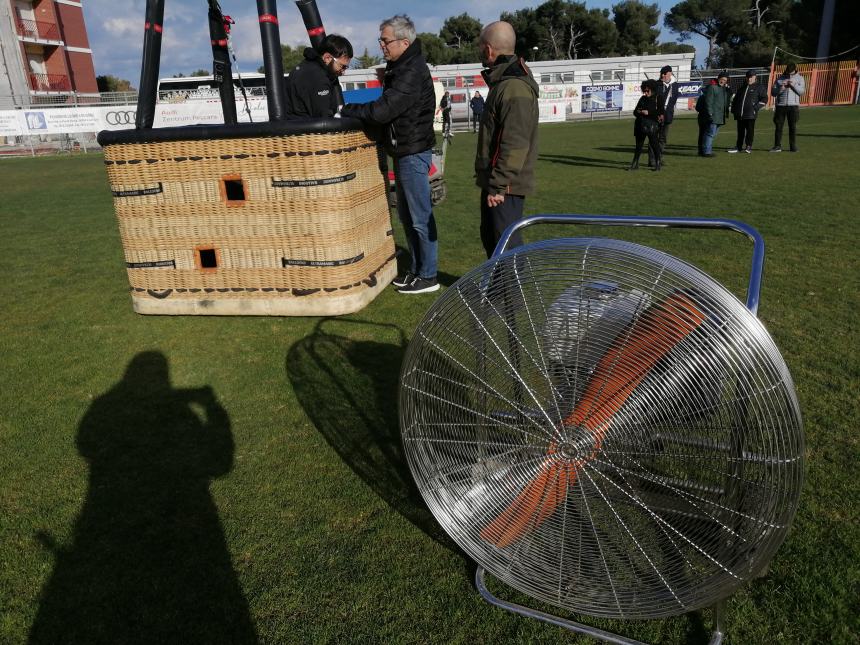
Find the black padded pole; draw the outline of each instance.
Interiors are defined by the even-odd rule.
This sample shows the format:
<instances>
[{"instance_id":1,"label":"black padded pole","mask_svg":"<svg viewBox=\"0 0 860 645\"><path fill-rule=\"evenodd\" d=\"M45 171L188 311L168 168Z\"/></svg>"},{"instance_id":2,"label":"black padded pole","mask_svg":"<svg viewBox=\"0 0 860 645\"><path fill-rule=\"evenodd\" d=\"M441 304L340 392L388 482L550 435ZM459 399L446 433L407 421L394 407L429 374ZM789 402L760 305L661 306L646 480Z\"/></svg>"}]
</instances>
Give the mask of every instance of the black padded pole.
<instances>
[{"instance_id":1,"label":"black padded pole","mask_svg":"<svg viewBox=\"0 0 860 645\"><path fill-rule=\"evenodd\" d=\"M218 85L224 120L225 124L231 125L237 123L237 116L230 58L229 56L227 36L223 14L217 0L209 0L209 10L208 15L210 36L213 55L213 78Z\"/></svg>"},{"instance_id":2,"label":"black padded pole","mask_svg":"<svg viewBox=\"0 0 860 645\"><path fill-rule=\"evenodd\" d=\"M319 50L320 45L325 38L326 34L318 8L316 0L296 0L296 4L302 16L303 21L308 33L312 48Z\"/></svg>"},{"instance_id":3,"label":"black padded pole","mask_svg":"<svg viewBox=\"0 0 860 645\"><path fill-rule=\"evenodd\" d=\"M257 6L263 53L264 70L267 88L267 104L270 121L280 121L285 120L285 85L277 13L276 0L257 0Z\"/></svg>"},{"instance_id":4,"label":"black padded pole","mask_svg":"<svg viewBox=\"0 0 860 645\"><path fill-rule=\"evenodd\" d=\"M159 74L164 8L164 0L147 0L144 38L139 89L139 93L135 123L135 129L147 129L153 126Z\"/></svg>"}]
</instances>

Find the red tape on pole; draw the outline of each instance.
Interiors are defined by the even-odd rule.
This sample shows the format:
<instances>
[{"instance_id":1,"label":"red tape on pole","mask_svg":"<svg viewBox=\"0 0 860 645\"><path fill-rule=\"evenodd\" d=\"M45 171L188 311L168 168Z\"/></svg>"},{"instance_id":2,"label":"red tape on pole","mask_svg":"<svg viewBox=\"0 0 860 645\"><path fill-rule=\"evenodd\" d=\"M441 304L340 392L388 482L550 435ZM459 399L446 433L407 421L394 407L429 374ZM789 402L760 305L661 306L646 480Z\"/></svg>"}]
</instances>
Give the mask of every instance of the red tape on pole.
<instances>
[{"instance_id":1,"label":"red tape on pole","mask_svg":"<svg viewBox=\"0 0 860 645\"><path fill-rule=\"evenodd\" d=\"M277 16L269 14L263 14L259 16L259 23L268 23L279 24Z\"/></svg>"}]
</instances>

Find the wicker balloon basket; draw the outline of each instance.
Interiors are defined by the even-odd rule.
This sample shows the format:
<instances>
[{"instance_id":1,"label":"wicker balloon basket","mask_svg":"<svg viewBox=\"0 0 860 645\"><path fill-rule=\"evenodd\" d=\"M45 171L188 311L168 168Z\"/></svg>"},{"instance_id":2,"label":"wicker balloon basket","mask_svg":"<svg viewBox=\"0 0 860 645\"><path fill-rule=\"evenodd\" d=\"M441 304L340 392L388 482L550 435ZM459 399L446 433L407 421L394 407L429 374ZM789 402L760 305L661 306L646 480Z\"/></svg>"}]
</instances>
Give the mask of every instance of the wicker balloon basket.
<instances>
[{"instance_id":1,"label":"wicker balloon basket","mask_svg":"<svg viewBox=\"0 0 860 645\"><path fill-rule=\"evenodd\" d=\"M100 137L116 211L135 312L143 314L262 315L306 316L347 314L363 308L395 277L395 249L378 146L353 121L323 119L310 122L280 122L101 132Z\"/></svg>"}]
</instances>

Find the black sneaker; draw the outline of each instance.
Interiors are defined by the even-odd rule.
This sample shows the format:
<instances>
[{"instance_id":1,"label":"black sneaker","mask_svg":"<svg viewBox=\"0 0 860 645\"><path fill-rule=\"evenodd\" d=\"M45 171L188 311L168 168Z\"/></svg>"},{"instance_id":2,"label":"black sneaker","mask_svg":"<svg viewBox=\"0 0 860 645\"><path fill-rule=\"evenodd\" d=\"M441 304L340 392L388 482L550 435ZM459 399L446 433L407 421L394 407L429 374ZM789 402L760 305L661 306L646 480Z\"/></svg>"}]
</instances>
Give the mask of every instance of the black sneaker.
<instances>
[{"instance_id":1,"label":"black sneaker","mask_svg":"<svg viewBox=\"0 0 860 645\"><path fill-rule=\"evenodd\" d=\"M779 146L773 146L769 151L769 152L774 153L778 153L782 152L782 148Z\"/></svg>"},{"instance_id":2,"label":"black sneaker","mask_svg":"<svg viewBox=\"0 0 860 645\"><path fill-rule=\"evenodd\" d=\"M416 276L410 272L408 272L403 275L396 277L391 283L397 288L401 288L409 284L414 280Z\"/></svg>"},{"instance_id":3,"label":"black sneaker","mask_svg":"<svg viewBox=\"0 0 860 645\"><path fill-rule=\"evenodd\" d=\"M411 283L400 288L397 291L404 294L416 294L433 292L439 290L440 286L436 278L426 278L416 277Z\"/></svg>"}]
</instances>

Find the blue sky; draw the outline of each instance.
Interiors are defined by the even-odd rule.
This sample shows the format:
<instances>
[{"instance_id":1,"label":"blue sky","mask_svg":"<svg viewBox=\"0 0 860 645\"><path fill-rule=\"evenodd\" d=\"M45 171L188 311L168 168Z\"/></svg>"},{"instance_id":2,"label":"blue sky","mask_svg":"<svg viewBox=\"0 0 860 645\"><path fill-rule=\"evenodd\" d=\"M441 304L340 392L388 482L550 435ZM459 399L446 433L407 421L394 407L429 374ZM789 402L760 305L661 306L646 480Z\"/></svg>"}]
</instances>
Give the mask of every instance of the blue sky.
<instances>
[{"instance_id":1,"label":"blue sky","mask_svg":"<svg viewBox=\"0 0 860 645\"><path fill-rule=\"evenodd\" d=\"M360 0L317 0L324 24L329 33L339 33L350 39L357 53L361 54L366 46L372 54L379 54L376 42L379 21L397 13L408 13L420 32L438 32L447 17L466 12L485 23L498 19L500 12L538 5L541 1L475 0L468 2L445 0L402 1L378 0L368 5ZM97 75L111 75L130 80L134 86L138 86L146 0L82 0L90 43L93 51ZM206 2L202 0L166 0L160 76L170 76L179 72L187 74L196 69L211 69L211 49L209 45ZM232 34L240 71L255 71L262 63L259 31L256 15L256 3L250 0L220 0L222 11L237 20ZM292 0L282 0L278 4L281 39L283 43L304 46L308 40L298 10ZM586 0L587 8L610 8L616 0ZM679 0L656 0L663 11L670 9ZM664 29L661 41L675 41L676 35ZM696 59L701 59L704 43L693 40L699 51Z\"/></svg>"}]
</instances>

